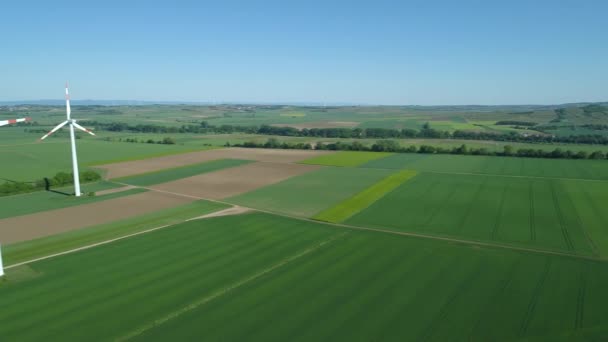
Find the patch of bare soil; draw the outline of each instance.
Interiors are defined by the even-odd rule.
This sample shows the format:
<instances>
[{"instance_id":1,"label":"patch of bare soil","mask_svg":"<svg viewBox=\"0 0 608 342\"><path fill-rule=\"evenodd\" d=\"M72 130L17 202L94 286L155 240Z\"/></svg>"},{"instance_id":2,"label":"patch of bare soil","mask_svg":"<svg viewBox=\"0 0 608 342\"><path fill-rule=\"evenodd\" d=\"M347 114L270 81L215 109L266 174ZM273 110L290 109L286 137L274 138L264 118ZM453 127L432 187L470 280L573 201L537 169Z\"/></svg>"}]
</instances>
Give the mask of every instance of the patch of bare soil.
<instances>
[{"instance_id":1,"label":"patch of bare soil","mask_svg":"<svg viewBox=\"0 0 608 342\"><path fill-rule=\"evenodd\" d=\"M4 219L0 220L0 241L8 244L16 242L29 240L73 230L125 219L185 204L194 200L186 197L150 191L138 194L77 206Z\"/></svg>"},{"instance_id":2,"label":"patch of bare soil","mask_svg":"<svg viewBox=\"0 0 608 342\"><path fill-rule=\"evenodd\" d=\"M153 186L150 188L170 192L211 199L223 199L254 190L258 188L279 182L288 178L318 169L320 166L312 165L258 162L199 175Z\"/></svg>"},{"instance_id":3,"label":"patch of bare soil","mask_svg":"<svg viewBox=\"0 0 608 342\"><path fill-rule=\"evenodd\" d=\"M284 150L274 149L227 148L220 149L201 151L160 157L142 160L123 162L98 166L97 167L107 170L106 176L108 179L124 177L149 172L199 163L207 161L222 159L239 159L279 163L291 163L300 161L324 154L333 153L329 151Z\"/></svg>"}]
</instances>

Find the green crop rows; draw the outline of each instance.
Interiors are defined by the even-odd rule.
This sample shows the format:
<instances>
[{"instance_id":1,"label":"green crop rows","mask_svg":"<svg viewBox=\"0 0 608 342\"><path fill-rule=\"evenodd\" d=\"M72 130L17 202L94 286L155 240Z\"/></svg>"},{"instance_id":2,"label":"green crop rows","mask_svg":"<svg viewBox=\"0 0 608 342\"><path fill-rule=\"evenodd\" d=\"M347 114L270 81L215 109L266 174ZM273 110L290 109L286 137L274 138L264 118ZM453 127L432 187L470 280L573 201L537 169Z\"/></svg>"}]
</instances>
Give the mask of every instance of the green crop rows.
<instances>
[{"instance_id":1,"label":"green crop rows","mask_svg":"<svg viewBox=\"0 0 608 342\"><path fill-rule=\"evenodd\" d=\"M379 199L416 175L416 171L405 170L393 174L383 179L370 187L350 198L316 215L313 219L330 222L342 222L360 211L366 208Z\"/></svg>"},{"instance_id":2,"label":"green crop rows","mask_svg":"<svg viewBox=\"0 0 608 342\"><path fill-rule=\"evenodd\" d=\"M395 172L394 170L371 170L351 168L326 167L319 170L308 173L241 195L228 199L229 202L254 208L285 213L297 216L310 217L325 209L333 206L347 199L384 178Z\"/></svg>"},{"instance_id":3,"label":"green crop rows","mask_svg":"<svg viewBox=\"0 0 608 342\"><path fill-rule=\"evenodd\" d=\"M248 214L194 221L75 253L9 269L0 287L0 322L0 336L7 340L41 340L82 341L94 337L101 340L229 340L268 341L352 340L510 340L522 338L542 338L546 340L599 339L607 333L608 267L606 263L573 258L453 244L442 241L344 229L265 214Z\"/></svg>"},{"instance_id":4,"label":"green crop rows","mask_svg":"<svg viewBox=\"0 0 608 342\"><path fill-rule=\"evenodd\" d=\"M2 246L3 259L6 265L14 264L88 245L159 227L178 223L216 211L227 208L227 205L200 200L191 203L176 207L162 210L128 219L66 232L28 241Z\"/></svg>"},{"instance_id":5,"label":"green crop rows","mask_svg":"<svg viewBox=\"0 0 608 342\"><path fill-rule=\"evenodd\" d=\"M440 155L418 154L395 154L385 158L374 160L362 165L362 167L387 169L410 169L418 171L453 173L471 173L505 175L537 177L586 179L608 180L608 163L603 160L571 160L527 158L480 156Z\"/></svg>"},{"instance_id":6,"label":"green crop rows","mask_svg":"<svg viewBox=\"0 0 608 342\"><path fill-rule=\"evenodd\" d=\"M562 250L573 253L608 255L608 220L598 206L608 195L608 183L584 181L490 176L457 175L422 173L351 218L346 223L357 225L388 228L432 234L437 234L481 240L502 242Z\"/></svg>"}]
</instances>

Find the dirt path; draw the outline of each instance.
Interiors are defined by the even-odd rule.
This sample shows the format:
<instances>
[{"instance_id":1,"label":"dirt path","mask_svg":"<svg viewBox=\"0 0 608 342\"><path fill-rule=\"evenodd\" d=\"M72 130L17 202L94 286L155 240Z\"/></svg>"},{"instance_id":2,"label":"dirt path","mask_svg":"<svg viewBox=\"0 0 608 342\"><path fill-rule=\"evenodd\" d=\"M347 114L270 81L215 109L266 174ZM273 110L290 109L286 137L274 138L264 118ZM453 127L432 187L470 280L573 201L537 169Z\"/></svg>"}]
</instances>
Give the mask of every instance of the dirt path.
<instances>
[{"instance_id":1,"label":"dirt path","mask_svg":"<svg viewBox=\"0 0 608 342\"><path fill-rule=\"evenodd\" d=\"M244 207L238 206L234 206L234 207L215 212L211 213L201 216L193 218L186 220L188 221L217 217L235 215L243 214L244 213L251 212L251 209Z\"/></svg>"}]
</instances>

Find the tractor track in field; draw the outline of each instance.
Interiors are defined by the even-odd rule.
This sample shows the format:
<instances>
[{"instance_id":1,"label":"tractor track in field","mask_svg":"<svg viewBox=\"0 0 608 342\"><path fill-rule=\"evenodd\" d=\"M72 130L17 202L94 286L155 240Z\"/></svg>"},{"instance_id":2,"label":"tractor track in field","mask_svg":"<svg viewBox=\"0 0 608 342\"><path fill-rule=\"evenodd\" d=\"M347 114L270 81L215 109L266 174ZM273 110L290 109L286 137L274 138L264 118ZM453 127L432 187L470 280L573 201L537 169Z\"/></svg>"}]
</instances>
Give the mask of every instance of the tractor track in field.
<instances>
[{"instance_id":1,"label":"tractor track in field","mask_svg":"<svg viewBox=\"0 0 608 342\"><path fill-rule=\"evenodd\" d=\"M314 244L299 252L281 260L276 263L232 284L195 301L188 305L170 313L161 318L157 319L150 323L140 327L114 340L123 341L129 340L165 323L191 311L215 299L225 295L240 287L290 263L320 249L324 246L333 242L345 236L349 232L341 232L343 233L333 235L323 241L314 243Z\"/></svg>"},{"instance_id":2,"label":"tractor track in field","mask_svg":"<svg viewBox=\"0 0 608 342\"><path fill-rule=\"evenodd\" d=\"M388 229L369 227L357 226L340 223L334 223L323 221L276 212L242 206L220 200L212 199L196 196L140 186L134 188L142 188L151 191L175 195L198 200L204 200L231 206L234 211L234 207L241 208L237 210L239 214L247 214L243 211L252 212L258 212L303 221L327 225L339 228L388 234L427 239L478 247L495 248L545 255L551 255L591 261L608 262L608 258L590 256L544 249L526 247L522 247L499 243L470 240L450 237L410 232L398 231ZM47 259L72 253L110 243L120 240L166 228L194 219L204 219L223 215L203 215L202 217L186 219L169 225L165 225L107 240L102 241L57 253L5 266L5 270ZM130 185L125 183L116 182L114 183L125 185Z\"/></svg>"}]
</instances>

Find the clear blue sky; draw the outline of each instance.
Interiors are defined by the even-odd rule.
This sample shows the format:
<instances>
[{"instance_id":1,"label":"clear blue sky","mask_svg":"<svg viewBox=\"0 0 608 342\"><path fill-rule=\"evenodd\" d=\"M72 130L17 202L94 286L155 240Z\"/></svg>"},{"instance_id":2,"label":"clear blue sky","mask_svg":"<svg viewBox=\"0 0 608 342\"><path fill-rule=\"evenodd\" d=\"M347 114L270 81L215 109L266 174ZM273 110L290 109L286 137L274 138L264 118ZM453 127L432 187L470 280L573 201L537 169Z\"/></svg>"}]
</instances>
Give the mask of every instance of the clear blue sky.
<instances>
[{"instance_id":1,"label":"clear blue sky","mask_svg":"<svg viewBox=\"0 0 608 342\"><path fill-rule=\"evenodd\" d=\"M355 1L161 1L94 1L35 1L23 0L2 3L0 24L0 100L61 99L65 80L69 80L73 99L124 99L147 100L272 102L343 102L377 104L540 104L608 100L608 1L565 0L457 1Z\"/></svg>"}]
</instances>

